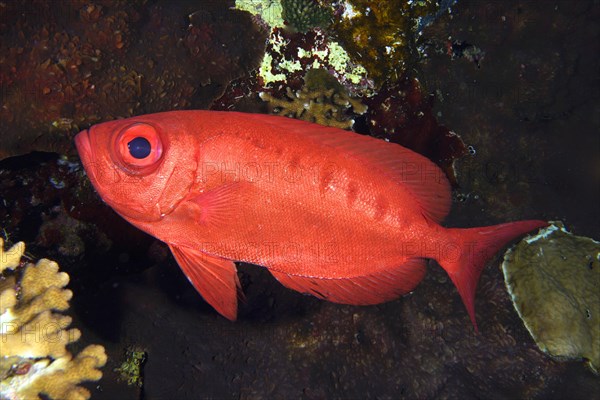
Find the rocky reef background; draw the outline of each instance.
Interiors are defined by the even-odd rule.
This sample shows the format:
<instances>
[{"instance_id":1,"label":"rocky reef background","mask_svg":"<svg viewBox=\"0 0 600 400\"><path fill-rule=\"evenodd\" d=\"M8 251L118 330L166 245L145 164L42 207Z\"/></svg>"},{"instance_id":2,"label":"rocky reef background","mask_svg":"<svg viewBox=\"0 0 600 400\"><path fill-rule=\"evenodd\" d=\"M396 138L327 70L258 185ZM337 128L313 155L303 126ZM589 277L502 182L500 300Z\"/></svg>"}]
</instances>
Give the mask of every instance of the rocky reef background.
<instances>
[{"instance_id":1,"label":"rocky reef background","mask_svg":"<svg viewBox=\"0 0 600 400\"><path fill-rule=\"evenodd\" d=\"M264 50L267 28L248 15L229 9L234 3L215 1L163 3L142 0L129 2L115 0L52 2L38 0L31 2L2 2L0 6L0 84L2 88L0 186L0 228L11 233L6 242L27 241L33 259L42 254L58 261L71 278L72 315L86 342L103 344L109 357L99 385L89 386L95 399L252 398L465 398L591 398L600 396L600 380L578 362L556 362L538 350L509 301L497 257L483 272L476 298L480 334L475 334L453 285L438 265L430 265L427 276L411 295L380 306L356 307L330 304L286 290L260 267L240 265L241 282L247 297L235 324L223 319L200 298L184 277L164 245L129 226L101 202L89 184L74 153L71 138L79 130L102 120L176 108L208 108L267 112L267 106L257 95L261 85L254 74ZM410 73L399 81L370 85L377 94L362 101L370 107L364 116L355 116L355 130L403 143L395 134L400 128L412 129L415 149L423 135L443 129L429 144L453 131L459 133L468 152L460 158L439 152L429 155L455 174L455 203L445 226L469 227L525 218L560 219L575 233L600 239L600 189L598 55L600 6L594 1L557 2L464 0L417 33L418 54L407 54L403 61ZM128 386L117 371L129 346L140 348L147 354L143 367L143 386ZM271 85L270 96L284 98L287 88L301 90L303 74L295 73L286 85ZM281 32L305 46L314 45L323 34ZM427 120L403 119L427 110ZM420 90L411 90L412 78L419 78ZM373 119L389 130L375 131Z\"/></svg>"}]
</instances>

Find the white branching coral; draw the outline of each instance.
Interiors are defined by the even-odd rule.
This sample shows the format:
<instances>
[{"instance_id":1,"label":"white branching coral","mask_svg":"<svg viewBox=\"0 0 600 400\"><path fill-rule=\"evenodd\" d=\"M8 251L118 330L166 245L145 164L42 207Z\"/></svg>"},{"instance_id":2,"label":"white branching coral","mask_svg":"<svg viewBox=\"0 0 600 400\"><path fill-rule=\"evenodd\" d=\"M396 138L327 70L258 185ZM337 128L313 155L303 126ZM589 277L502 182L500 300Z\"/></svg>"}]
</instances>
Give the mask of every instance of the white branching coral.
<instances>
[{"instance_id":1,"label":"white branching coral","mask_svg":"<svg viewBox=\"0 0 600 400\"><path fill-rule=\"evenodd\" d=\"M36 263L19 264L25 248L24 243L18 243L9 250L4 252L4 242L0 238L0 272L4 273L0 278L0 398L13 400L46 398L76 400L90 398L89 390L78 386L83 381L98 381L102 375L99 369L107 362L104 347L97 345L89 345L74 358L65 347L80 338L81 334L78 329L67 329L72 321L70 317L56 312L68 310L72 292L65 288L69 281L69 276L63 272L59 272L58 264L45 258Z\"/></svg>"}]
</instances>

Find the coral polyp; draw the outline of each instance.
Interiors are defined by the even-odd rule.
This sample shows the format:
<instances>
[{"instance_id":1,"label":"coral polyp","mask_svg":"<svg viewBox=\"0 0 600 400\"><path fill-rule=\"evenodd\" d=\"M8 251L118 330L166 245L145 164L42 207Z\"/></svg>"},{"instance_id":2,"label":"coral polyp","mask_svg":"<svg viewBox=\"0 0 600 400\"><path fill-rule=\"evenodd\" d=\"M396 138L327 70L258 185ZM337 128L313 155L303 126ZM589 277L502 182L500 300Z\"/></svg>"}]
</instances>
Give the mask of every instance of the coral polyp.
<instances>
[{"instance_id":1,"label":"coral polyp","mask_svg":"<svg viewBox=\"0 0 600 400\"><path fill-rule=\"evenodd\" d=\"M312 0L281 0L282 10L282 16L292 30L303 33L316 27L326 28L331 22L332 16L329 10L321 6Z\"/></svg>"}]
</instances>

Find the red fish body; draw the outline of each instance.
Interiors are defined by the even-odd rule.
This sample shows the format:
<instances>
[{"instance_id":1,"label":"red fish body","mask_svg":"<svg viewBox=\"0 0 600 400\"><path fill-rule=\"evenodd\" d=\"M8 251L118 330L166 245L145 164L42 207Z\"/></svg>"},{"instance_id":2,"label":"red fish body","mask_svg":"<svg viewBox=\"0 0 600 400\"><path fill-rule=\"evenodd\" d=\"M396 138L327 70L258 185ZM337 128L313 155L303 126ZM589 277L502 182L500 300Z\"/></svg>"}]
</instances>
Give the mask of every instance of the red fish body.
<instances>
[{"instance_id":1,"label":"red fish body","mask_svg":"<svg viewBox=\"0 0 600 400\"><path fill-rule=\"evenodd\" d=\"M89 177L104 201L134 225L168 244L181 268L204 298L224 316L235 320L239 285L234 260L265 266L284 286L331 301L348 304L375 304L394 299L414 289L424 276L427 259L434 259L446 270L456 285L474 324L474 293L481 270L489 258L515 237L547 224L543 221L523 221L482 228L460 229L443 228L440 223L449 211L451 200L450 187L442 171L426 158L398 145L342 130L276 116L208 111L173 111L98 124L76 136L76 144Z\"/></svg>"}]
</instances>

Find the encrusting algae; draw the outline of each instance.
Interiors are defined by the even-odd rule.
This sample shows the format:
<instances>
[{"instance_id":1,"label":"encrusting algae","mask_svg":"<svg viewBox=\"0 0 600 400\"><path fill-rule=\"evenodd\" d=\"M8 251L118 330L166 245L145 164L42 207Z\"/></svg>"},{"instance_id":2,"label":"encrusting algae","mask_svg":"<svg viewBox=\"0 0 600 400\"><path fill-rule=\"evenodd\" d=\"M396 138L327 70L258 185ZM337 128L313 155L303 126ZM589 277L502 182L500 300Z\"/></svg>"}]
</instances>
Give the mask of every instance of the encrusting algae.
<instances>
[{"instance_id":1,"label":"encrusting algae","mask_svg":"<svg viewBox=\"0 0 600 400\"><path fill-rule=\"evenodd\" d=\"M21 242L4 252L4 240L0 240L0 345L0 398L13 400L48 399L66 399L71 400L88 399L91 395L88 390L77 385L85 381L98 381L102 376L99 368L105 365L107 359L104 347L97 345L90 345L85 348L75 357L65 349L67 345L78 340L82 333L77 329L67 329L71 323L71 317L55 312L68 310L72 292L64 287L69 283L69 276L63 272L59 272L58 264L44 258L35 264L29 263L21 264L21 258L25 250L25 245Z\"/></svg>"},{"instance_id":2,"label":"encrusting algae","mask_svg":"<svg viewBox=\"0 0 600 400\"><path fill-rule=\"evenodd\" d=\"M269 106L275 114L317 123L322 125L348 129L352 128L355 120L348 114L350 109L354 115L363 115L368 108L357 99L350 96L345 88L332 76L324 69L313 69L308 71L304 79L305 83L301 90L294 92L288 86L286 90L288 99L278 99L265 92L259 94L262 100L269 102Z\"/></svg>"}]
</instances>

